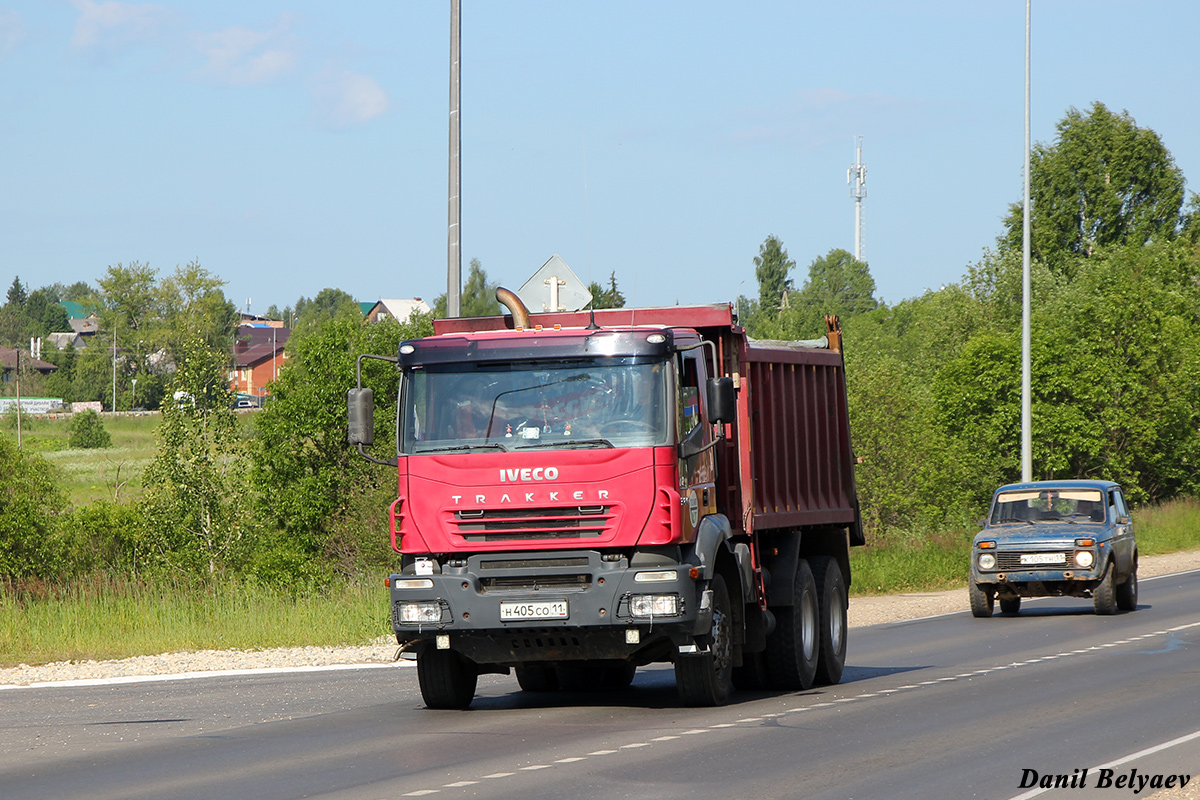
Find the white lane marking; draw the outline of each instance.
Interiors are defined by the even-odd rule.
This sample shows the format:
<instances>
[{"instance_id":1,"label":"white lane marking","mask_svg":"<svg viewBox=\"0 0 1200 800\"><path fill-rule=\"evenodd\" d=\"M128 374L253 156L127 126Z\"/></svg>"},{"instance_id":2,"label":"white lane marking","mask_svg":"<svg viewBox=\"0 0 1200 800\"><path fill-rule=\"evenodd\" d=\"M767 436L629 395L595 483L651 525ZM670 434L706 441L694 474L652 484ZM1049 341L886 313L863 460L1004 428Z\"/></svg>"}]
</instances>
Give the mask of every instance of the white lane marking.
<instances>
[{"instance_id":1,"label":"white lane marking","mask_svg":"<svg viewBox=\"0 0 1200 800\"><path fill-rule=\"evenodd\" d=\"M202 671L168 674L54 681L45 681L26 684L0 684L0 690L70 687L98 686L226 677L356 670L379 669L412 668L408 661L383 664L375 663L266 668Z\"/></svg>"},{"instance_id":2,"label":"white lane marking","mask_svg":"<svg viewBox=\"0 0 1200 800\"><path fill-rule=\"evenodd\" d=\"M1135 760L1190 741L1200 738L1200 729L1193 732L1125 756L1116 760L1090 768L1095 770L1115 768ZM1013 797L1009 800L1027 800L1052 790L1049 788L1037 788Z\"/></svg>"}]
</instances>

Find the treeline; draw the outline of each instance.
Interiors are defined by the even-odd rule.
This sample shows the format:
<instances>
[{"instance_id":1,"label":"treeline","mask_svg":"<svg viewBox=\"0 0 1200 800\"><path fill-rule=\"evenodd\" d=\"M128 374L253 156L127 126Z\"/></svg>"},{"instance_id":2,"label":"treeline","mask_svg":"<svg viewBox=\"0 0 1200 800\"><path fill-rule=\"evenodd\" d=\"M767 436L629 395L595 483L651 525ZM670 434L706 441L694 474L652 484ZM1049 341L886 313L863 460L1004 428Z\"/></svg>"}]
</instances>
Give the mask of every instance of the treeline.
<instances>
[{"instance_id":1,"label":"treeline","mask_svg":"<svg viewBox=\"0 0 1200 800\"><path fill-rule=\"evenodd\" d=\"M1195 195L1185 204L1185 179L1156 133L1096 102L1086 113L1072 109L1059 124L1057 140L1037 147L1032 155L1031 392L1033 478L1109 478L1123 482L1135 503L1159 501L1200 491L1200 257L1200 206ZM807 279L797 291L788 275L794 265L776 238L768 238L755 261L760 296L739 301L750 332L765 338L816 338L823 332L822 315L837 312L843 320L852 435L861 463L856 473L863 516L875 540L923 535L978 519L996 485L1020 479L1022 262L1022 207L1014 203L1006 218L1004 233L959 282L890 307L878 302L867 265L838 249L811 262Z\"/></svg>"},{"instance_id":2,"label":"treeline","mask_svg":"<svg viewBox=\"0 0 1200 800\"><path fill-rule=\"evenodd\" d=\"M345 400L359 353L393 354L400 340L430 334L431 317L367 324L349 295L333 289L278 313L298 316L285 365L270 390L274 398L244 430L230 410L227 372L233 309L220 292L220 282L194 264L168 279L182 302L163 303L164 284L137 265L112 268L102 281L103 311L122 349L132 342L140 369L142 347L168 353L174 369L160 373L160 396L185 391L196 403L164 403L157 454L143 477L144 494L135 501L69 508L46 461L0 437L0 576L13 580L91 575L174 576L204 582L228 576L297 590L384 568L390 561L387 511L395 495L395 472L360 460L346 444ZM1032 376L1033 460L1035 478L1103 477L1121 480L1137 503L1197 494L1200 451L1200 205L1186 202L1183 177L1157 135L1097 103L1086 113L1072 110L1060 125L1056 142L1038 147L1033 160ZM878 301L868 266L839 249L813 260L798 288L784 243L769 236L753 260L759 296L736 301L741 320L759 338L818 338L828 312L843 318L848 383L860 502L872 542L885 543L958 530L980 515L994 486L1019 478L1021 353L1021 209L1014 205L997 243L955 284L891 306ZM494 313L493 284L473 260L462 298L466 313ZM386 365L371 360L362 365L380 408L395 402L396 381ZM624 305L614 272L607 287L592 285L598 307ZM394 436L392 417L378 414L376 436L382 447Z\"/></svg>"}]
</instances>

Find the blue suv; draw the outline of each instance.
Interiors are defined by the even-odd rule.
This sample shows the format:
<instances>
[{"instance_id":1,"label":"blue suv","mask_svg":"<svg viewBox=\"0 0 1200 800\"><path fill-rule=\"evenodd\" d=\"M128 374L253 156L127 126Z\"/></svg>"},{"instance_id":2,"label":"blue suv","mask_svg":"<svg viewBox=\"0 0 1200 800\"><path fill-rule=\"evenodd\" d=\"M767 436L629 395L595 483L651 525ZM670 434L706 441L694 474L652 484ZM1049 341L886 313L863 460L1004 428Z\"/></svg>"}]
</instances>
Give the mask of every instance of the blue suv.
<instances>
[{"instance_id":1,"label":"blue suv","mask_svg":"<svg viewBox=\"0 0 1200 800\"><path fill-rule=\"evenodd\" d=\"M1138 553L1132 523L1120 485L1107 481L1070 480L1017 483L997 488L984 529L975 536L971 555L969 591L971 610L975 617L991 617L996 599L1003 613L1018 613L1022 597L1061 596L1091 598L1097 615L1136 610Z\"/></svg>"}]
</instances>

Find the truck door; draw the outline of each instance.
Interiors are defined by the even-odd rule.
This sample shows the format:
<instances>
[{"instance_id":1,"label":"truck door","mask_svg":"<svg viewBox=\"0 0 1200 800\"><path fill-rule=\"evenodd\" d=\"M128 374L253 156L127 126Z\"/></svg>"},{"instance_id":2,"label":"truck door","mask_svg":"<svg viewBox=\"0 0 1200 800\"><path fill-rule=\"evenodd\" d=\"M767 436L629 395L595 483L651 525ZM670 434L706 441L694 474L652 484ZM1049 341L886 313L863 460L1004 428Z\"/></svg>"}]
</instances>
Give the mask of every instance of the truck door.
<instances>
[{"instance_id":1,"label":"truck door","mask_svg":"<svg viewBox=\"0 0 1200 800\"><path fill-rule=\"evenodd\" d=\"M678 354L676 400L677 441L685 444L690 450L696 450L710 443L711 426L706 423L706 400L704 390L707 372L699 349ZM679 459L678 469L684 541L694 541L696 527L703 516L716 512L715 463L713 450L709 449L697 455Z\"/></svg>"}]
</instances>

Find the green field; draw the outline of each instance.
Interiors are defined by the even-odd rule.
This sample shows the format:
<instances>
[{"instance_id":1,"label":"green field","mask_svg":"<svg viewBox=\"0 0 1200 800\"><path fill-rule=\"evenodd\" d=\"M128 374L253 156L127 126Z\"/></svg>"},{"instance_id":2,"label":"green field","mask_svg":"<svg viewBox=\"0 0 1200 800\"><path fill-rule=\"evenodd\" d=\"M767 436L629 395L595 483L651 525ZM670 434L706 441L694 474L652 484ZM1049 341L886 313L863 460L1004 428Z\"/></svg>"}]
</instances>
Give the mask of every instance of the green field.
<instances>
[{"instance_id":1,"label":"green field","mask_svg":"<svg viewBox=\"0 0 1200 800\"><path fill-rule=\"evenodd\" d=\"M102 414L102 423L111 436L113 444L112 448L70 449L69 444L71 416L22 419L22 446L47 458L58 470L62 477L61 485L71 504L77 506L86 505L98 499L125 501L142 494L141 474L153 458L157 442L155 434L162 415L148 412L139 414ZM5 434L15 438L15 432L6 427Z\"/></svg>"}]
</instances>

